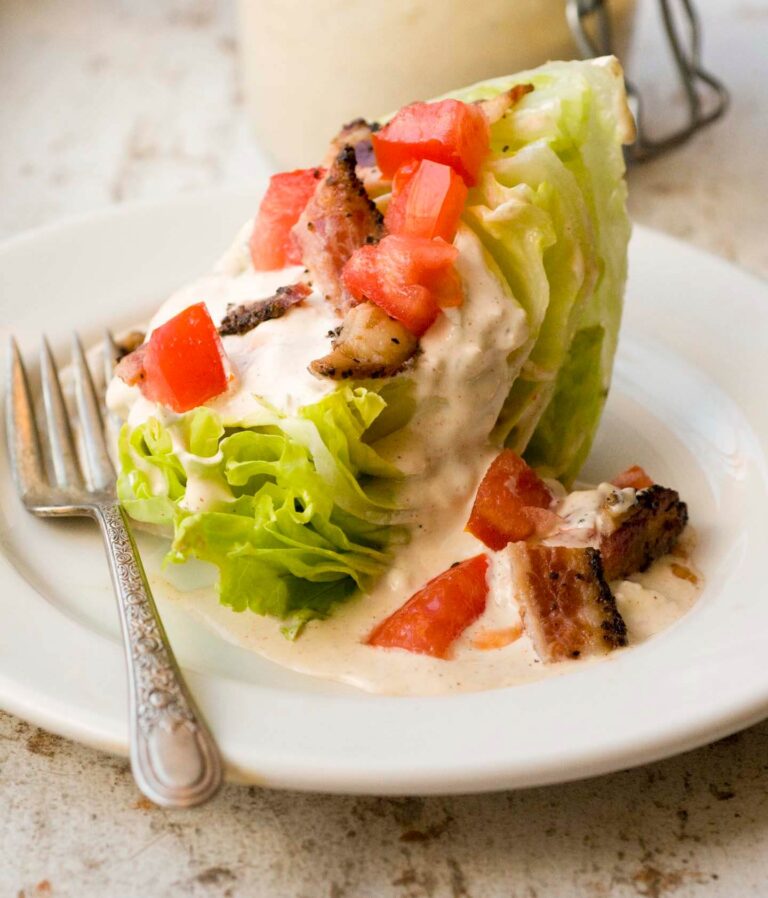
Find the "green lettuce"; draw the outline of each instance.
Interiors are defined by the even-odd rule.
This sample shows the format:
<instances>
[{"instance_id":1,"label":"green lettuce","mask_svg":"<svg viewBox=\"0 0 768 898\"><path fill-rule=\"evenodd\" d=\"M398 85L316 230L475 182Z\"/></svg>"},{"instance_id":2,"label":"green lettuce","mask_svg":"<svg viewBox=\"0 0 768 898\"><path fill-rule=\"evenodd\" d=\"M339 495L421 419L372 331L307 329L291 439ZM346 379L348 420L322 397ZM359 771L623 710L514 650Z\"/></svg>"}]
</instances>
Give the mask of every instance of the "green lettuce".
<instances>
[{"instance_id":1,"label":"green lettuce","mask_svg":"<svg viewBox=\"0 0 768 898\"><path fill-rule=\"evenodd\" d=\"M622 141L629 138L621 70L615 60L547 64L537 69L465 88L450 95L468 102L492 97L516 84L532 83L535 88L492 127L492 156L470 194L465 219L484 244L527 315L530 334L522 365L496 425L495 439L525 454L527 460L568 485L575 477L590 448L609 387L621 315L629 234Z\"/></svg>"},{"instance_id":2,"label":"green lettuce","mask_svg":"<svg viewBox=\"0 0 768 898\"><path fill-rule=\"evenodd\" d=\"M215 411L205 407L162 421L155 417L134 428L124 425L119 440L120 471L117 494L132 518L172 530L173 540L168 560L179 563L195 557L218 567L220 600L237 611L249 610L286 620L288 635L295 635L306 620L326 616L332 607L372 581L388 565L390 545L405 538L405 532L389 523L395 508L391 489L381 487L398 479L399 471L383 459L367 439L367 433L387 407L386 399L370 389L346 385L290 417L264 404L258 406L250 426L225 429Z\"/></svg>"}]
</instances>

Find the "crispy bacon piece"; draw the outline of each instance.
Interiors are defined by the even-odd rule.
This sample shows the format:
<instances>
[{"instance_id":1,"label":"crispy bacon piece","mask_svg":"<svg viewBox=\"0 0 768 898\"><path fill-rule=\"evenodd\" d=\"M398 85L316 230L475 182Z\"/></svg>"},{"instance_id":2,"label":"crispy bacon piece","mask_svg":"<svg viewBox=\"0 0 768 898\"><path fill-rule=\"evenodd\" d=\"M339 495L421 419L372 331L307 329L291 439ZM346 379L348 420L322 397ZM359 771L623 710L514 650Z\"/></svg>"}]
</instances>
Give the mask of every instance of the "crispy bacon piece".
<instances>
[{"instance_id":1,"label":"crispy bacon piece","mask_svg":"<svg viewBox=\"0 0 768 898\"><path fill-rule=\"evenodd\" d=\"M144 343L145 335L144 331L132 330L120 338L115 340L114 343L117 354L117 362L140 347Z\"/></svg>"},{"instance_id":2,"label":"crispy bacon piece","mask_svg":"<svg viewBox=\"0 0 768 898\"><path fill-rule=\"evenodd\" d=\"M115 368L115 375L121 379L130 386L136 386L142 383L146 376L144 365L145 356L148 348L148 344L144 344L125 355L120 359Z\"/></svg>"},{"instance_id":3,"label":"crispy bacon piece","mask_svg":"<svg viewBox=\"0 0 768 898\"><path fill-rule=\"evenodd\" d=\"M332 165L339 152L349 145L354 149L356 165L355 173L364 185L367 194L372 200L392 190L392 181L384 178L377 164L371 136L381 129L377 122L369 123L364 119L358 118L344 126L331 143L324 161L326 167Z\"/></svg>"},{"instance_id":4,"label":"crispy bacon piece","mask_svg":"<svg viewBox=\"0 0 768 898\"><path fill-rule=\"evenodd\" d=\"M633 573L644 570L657 558L669 552L675 545L688 521L687 505L681 501L676 491L656 484L637 493L636 502L627 512L615 530L601 537L599 545L605 576L608 581L626 577Z\"/></svg>"},{"instance_id":5,"label":"crispy bacon piece","mask_svg":"<svg viewBox=\"0 0 768 898\"><path fill-rule=\"evenodd\" d=\"M359 168L372 168L376 164L372 145L371 136L381 127L376 123L370 123L363 118L357 118L342 127L336 137L332 140L323 163L324 167L330 167L340 152L347 146L351 146L355 153L356 163Z\"/></svg>"},{"instance_id":6,"label":"crispy bacon piece","mask_svg":"<svg viewBox=\"0 0 768 898\"><path fill-rule=\"evenodd\" d=\"M218 329L220 336L241 335L246 333L265 321L281 317L292 307L302 302L311 293L311 289L304 281L295 284L278 288L274 296L264 299L229 307Z\"/></svg>"},{"instance_id":7,"label":"crispy bacon piece","mask_svg":"<svg viewBox=\"0 0 768 898\"><path fill-rule=\"evenodd\" d=\"M356 160L354 147L347 145L340 151L331 165L327 176L318 186L293 231L300 245L303 262L309 269L316 286L339 311L344 312L355 303L342 286L341 271L353 252L367 242L376 241L384 235L383 217L369 197L362 182L356 174Z\"/></svg>"},{"instance_id":8,"label":"crispy bacon piece","mask_svg":"<svg viewBox=\"0 0 768 898\"><path fill-rule=\"evenodd\" d=\"M322 358L312 362L309 367L311 372L317 376L341 380L352 377L358 379L390 377L402 370L407 361L414 355L418 347L418 339L400 322L388 316L382 309L370 302L365 302L351 308L347 313L341 327L332 344L332 351Z\"/></svg>"},{"instance_id":9,"label":"crispy bacon piece","mask_svg":"<svg viewBox=\"0 0 768 898\"><path fill-rule=\"evenodd\" d=\"M592 548L559 547L519 542L510 544L506 549L512 562L517 598L524 627L542 661L552 662L605 653L627 644L626 627L604 576L599 552Z\"/></svg>"},{"instance_id":10,"label":"crispy bacon piece","mask_svg":"<svg viewBox=\"0 0 768 898\"><path fill-rule=\"evenodd\" d=\"M477 103L483 111L490 125L494 124L502 118L510 108L520 101L522 97L534 90L534 85L529 83L514 86L509 90L504 92L490 99L477 101Z\"/></svg>"}]
</instances>

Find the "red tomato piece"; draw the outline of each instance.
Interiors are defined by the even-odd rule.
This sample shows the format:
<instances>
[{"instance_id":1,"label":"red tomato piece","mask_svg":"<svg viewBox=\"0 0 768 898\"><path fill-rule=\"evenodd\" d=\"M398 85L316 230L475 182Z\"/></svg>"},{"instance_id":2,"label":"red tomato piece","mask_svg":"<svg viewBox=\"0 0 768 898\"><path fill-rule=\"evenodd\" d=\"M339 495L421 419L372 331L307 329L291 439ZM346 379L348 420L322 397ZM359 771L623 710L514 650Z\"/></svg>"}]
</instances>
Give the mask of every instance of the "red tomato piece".
<instances>
[{"instance_id":1,"label":"red tomato piece","mask_svg":"<svg viewBox=\"0 0 768 898\"><path fill-rule=\"evenodd\" d=\"M402 165L413 160L427 159L451 166L470 187L475 183L481 165L489 151L491 129L480 107L451 99L431 103L417 102L402 108L386 126L371 136L378 165L385 178L392 178Z\"/></svg>"},{"instance_id":2,"label":"red tomato piece","mask_svg":"<svg viewBox=\"0 0 768 898\"><path fill-rule=\"evenodd\" d=\"M389 235L376 244L366 245L356 250L343 269L342 278L344 285L354 298L360 301L370 301L381 307L392 317L400 321L417 336L421 336L434 322L441 306L460 305L463 298L460 280L453 266L459 250L442 240Z\"/></svg>"},{"instance_id":3,"label":"red tomato piece","mask_svg":"<svg viewBox=\"0 0 768 898\"><path fill-rule=\"evenodd\" d=\"M255 222L249 245L252 262L256 270L276 270L291 264L300 264L302 260L299 245L291 230L298 220L324 174L322 169L314 168L281 173L272 176L267 190L262 200Z\"/></svg>"},{"instance_id":4,"label":"red tomato piece","mask_svg":"<svg viewBox=\"0 0 768 898\"><path fill-rule=\"evenodd\" d=\"M404 164L399 167L393 178L392 185L392 190L394 194L398 193L404 189L420 166L421 160L412 160Z\"/></svg>"},{"instance_id":5,"label":"red tomato piece","mask_svg":"<svg viewBox=\"0 0 768 898\"><path fill-rule=\"evenodd\" d=\"M189 307L157 328L152 332L143 357L144 376L140 383L140 388L146 397L169 407L177 412L189 411L225 391L229 382L224 363L224 352L219 334L203 302Z\"/></svg>"},{"instance_id":6,"label":"red tomato piece","mask_svg":"<svg viewBox=\"0 0 768 898\"><path fill-rule=\"evenodd\" d=\"M487 578L488 556L480 554L450 568L430 581L400 608L375 627L365 642L371 646L397 648L445 659L452 644L485 610L488 591Z\"/></svg>"},{"instance_id":7,"label":"red tomato piece","mask_svg":"<svg viewBox=\"0 0 768 898\"><path fill-rule=\"evenodd\" d=\"M648 475L643 468L637 465L633 465L618 475L611 481L612 485L621 488L631 487L637 490L641 490L653 486L654 482Z\"/></svg>"},{"instance_id":8,"label":"red tomato piece","mask_svg":"<svg viewBox=\"0 0 768 898\"><path fill-rule=\"evenodd\" d=\"M528 513L528 509L548 509L552 502L553 497L549 489L537 474L513 450L505 449L492 462L480 484L466 529L493 550L501 550L508 542L523 540L534 534L541 525L548 523L540 520L542 516Z\"/></svg>"},{"instance_id":9,"label":"red tomato piece","mask_svg":"<svg viewBox=\"0 0 768 898\"><path fill-rule=\"evenodd\" d=\"M453 241L467 196L468 190L462 179L451 167L429 160L422 160L415 166L411 162L397 171L393 186L393 196L386 211L385 224L389 233L428 238L440 237L449 242Z\"/></svg>"},{"instance_id":10,"label":"red tomato piece","mask_svg":"<svg viewBox=\"0 0 768 898\"><path fill-rule=\"evenodd\" d=\"M455 268L451 266L440 271L439 275L428 281L428 285L432 296L437 305L442 308L457 307L463 303L464 296L460 278Z\"/></svg>"}]
</instances>

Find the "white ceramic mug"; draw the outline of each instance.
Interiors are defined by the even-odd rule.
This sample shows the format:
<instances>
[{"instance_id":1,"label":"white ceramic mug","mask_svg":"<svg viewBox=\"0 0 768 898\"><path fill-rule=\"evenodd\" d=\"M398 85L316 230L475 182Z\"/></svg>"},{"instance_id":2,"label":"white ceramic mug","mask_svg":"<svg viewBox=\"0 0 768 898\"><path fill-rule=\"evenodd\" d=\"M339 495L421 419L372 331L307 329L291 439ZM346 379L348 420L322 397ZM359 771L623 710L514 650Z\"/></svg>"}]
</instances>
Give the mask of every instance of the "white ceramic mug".
<instances>
[{"instance_id":1,"label":"white ceramic mug","mask_svg":"<svg viewBox=\"0 0 768 898\"><path fill-rule=\"evenodd\" d=\"M239 0L241 62L246 103L260 141L280 168L316 165L329 141L342 124L358 116L376 117L416 99L425 99L476 81L529 68L551 59L572 58L577 53L565 19L565 0ZM619 54L626 47L636 0L610 0L615 42Z\"/></svg>"}]
</instances>

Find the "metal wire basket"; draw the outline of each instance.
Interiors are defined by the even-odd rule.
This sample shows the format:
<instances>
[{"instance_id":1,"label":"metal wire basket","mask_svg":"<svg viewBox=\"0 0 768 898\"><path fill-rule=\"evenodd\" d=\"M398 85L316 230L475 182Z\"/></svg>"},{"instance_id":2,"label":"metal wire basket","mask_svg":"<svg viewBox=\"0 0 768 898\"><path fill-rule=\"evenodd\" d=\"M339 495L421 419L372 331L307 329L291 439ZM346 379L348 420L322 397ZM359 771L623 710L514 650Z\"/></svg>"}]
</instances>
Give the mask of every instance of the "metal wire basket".
<instances>
[{"instance_id":1,"label":"metal wire basket","mask_svg":"<svg viewBox=\"0 0 768 898\"><path fill-rule=\"evenodd\" d=\"M701 27L696 11L691 0L676 0L680 15L676 16L672 0L659 0L663 24L670 50L686 99L687 117L683 125L660 138L651 138L648 134L640 92L630 80L625 81L629 102L637 123L637 140L626 152L632 162L643 162L687 141L692 135L721 117L727 109L729 98L728 91L722 82L703 67L701 60ZM566 0L567 19L580 53L584 58L608 54L614 51L609 6L604 0Z\"/></svg>"}]
</instances>

